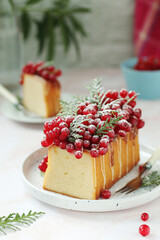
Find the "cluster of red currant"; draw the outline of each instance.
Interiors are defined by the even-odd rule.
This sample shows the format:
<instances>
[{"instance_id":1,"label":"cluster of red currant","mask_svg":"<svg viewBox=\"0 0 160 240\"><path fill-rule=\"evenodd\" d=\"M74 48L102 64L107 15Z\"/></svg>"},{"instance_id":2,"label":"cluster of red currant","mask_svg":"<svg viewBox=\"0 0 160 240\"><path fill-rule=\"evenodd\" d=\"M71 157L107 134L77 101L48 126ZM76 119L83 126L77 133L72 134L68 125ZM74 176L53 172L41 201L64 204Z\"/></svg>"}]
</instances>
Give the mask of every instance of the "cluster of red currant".
<instances>
[{"instance_id":1,"label":"cluster of red currant","mask_svg":"<svg viewBox=\"0 0 160 240\"><path fill-rule=\"evenodd\" d=\"M145 71L149 71L160 70L160 58L153 55L152 56L144 57L138 59L138 61L134 67L135 70Z\"/></svg>"},{"instance_id":2,"label":"cluster of red currant","mask_svg":"<svg viewBox=\"0 0 160 240\"><path fill-rule=\"evenodd\" d=\"M125 137L127 132L130 132L133 127L140 128L144 127L144 122L141 118L141 111L139 108L133 109L136 104L136 93L133 91L128 92L126 89L122 89L119 94L117 90L109 90L104 97L102 96L104 104L103 103L101 109L98 109L98 104L87 101L80 103L77 108L77 116L70 116L64 117L60 116L56 117L51 121L44 124L44 130L45 138L41 142L42 147L47 147L53 144L60 147L62 149L66 149L69 153L74 153L76 158L79 159L83 156L83 149L86 149L90 151L90 155L95 158L106 153L108 149L109 143L113 140L116 135L120 135L121 137ZM72 131L72 122L79 116L84 117L83 126L79 127L81 131L77 131L79 135L79 139L73 139L70 142L70 134ZM114 121L115 119L119 119L115 122Z\"/></svg>"},{"instance_id":3,"label":"cluster of red currant","mask_svg":"<svg viewBox=\"0 0 160 240\"><path fill-rule=\"evenodd\" d=\"M27 64L23 67L22 72L20 84L23 84L23 77L24 73L37 75L42 77L46 80L49 81L53 82L51 81L56 81L57 79L57 77L61 76L62 73L60 69L55 69L55 67L54 66L50 66L46 67L48 66L45 67L45 63L43 62L33 63L31 62Z\"/></svg>"},{"instance_id":4,"label":"cluster of red currant","mask_svg":"<svg viewBox=\"0 0 160 240\"><path fill-rule=\"evenodd\" d=\"M39 166L38 166L41 171L44 172L46 171L48 164L48 156L44 156L44 158L41 162Z\"/></svg>"}]
</instances>

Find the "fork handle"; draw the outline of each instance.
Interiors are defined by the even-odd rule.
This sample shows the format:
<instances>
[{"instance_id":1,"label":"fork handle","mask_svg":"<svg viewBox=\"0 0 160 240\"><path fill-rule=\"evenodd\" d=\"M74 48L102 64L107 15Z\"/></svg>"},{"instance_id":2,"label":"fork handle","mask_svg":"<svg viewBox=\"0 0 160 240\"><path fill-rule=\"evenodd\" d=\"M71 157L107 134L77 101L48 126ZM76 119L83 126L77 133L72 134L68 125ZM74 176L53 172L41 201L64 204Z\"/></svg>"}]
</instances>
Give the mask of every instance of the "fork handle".
<instances>
[{"instance_id":1,"label":"fork handle","mask_svg":"<svg viewBox=\"0 0 160 240\"><path fill-rule=\"evenodd\" d=\"M6 88L1 84L0 85L0 94L13 104L16 105L20 104L19 103L19 102L15 95L13 94Z\"/></svg>"},{"instance_id":2,"label":"fork handle","mask_svg":"<svg viewBox=\"0 0 160 240\"><path fill-rule=\"evenodd\" d=\"M152 167L156 161L160 159L160 145L154 152L152 155L146 163L145 165L148 170L151 168L152 168Z\"/></svg>"}]
</instances>

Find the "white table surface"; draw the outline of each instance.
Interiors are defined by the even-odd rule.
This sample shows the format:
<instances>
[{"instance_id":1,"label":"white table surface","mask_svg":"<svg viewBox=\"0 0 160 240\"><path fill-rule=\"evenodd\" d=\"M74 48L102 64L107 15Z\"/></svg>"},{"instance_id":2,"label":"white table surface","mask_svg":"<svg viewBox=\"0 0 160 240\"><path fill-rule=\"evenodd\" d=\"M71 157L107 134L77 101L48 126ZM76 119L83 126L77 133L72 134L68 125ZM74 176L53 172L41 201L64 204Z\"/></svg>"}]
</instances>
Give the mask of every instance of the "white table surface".
<instances>
[{"instance_id":1,"label":"white table surface","mask_svg":"<svg viewBox=\"0 0 160 240\"><path fill-rule=\"evenodd\" d=\"M149 203L139 207L128 210L102 213L90 213L76 212L62 209L47 205L33 198L24 187L20 173L21 166L25 158L31 153L40 147L40 142L43 135L42 131L43 125L21 124L8 119L0 113L0 187L1 191L0 198L0 216L7 215L12 212L26 213L30 210L37 211L43 211L47 213L31 226L24 228L20 231L14 233L10 233L2 238L9 240L45 240L43 239L52 240L80 240L85 239L100 240L113 239L124 240L128 239L133 240L138 240L143 238L138 232L139 226L144 223L139 219L142 212L149 212L150 218L146 223L151 227L151 233L145 239L160 240L160 197ZM99 70L88 70L67 72L62 80L62 91L75 94L85 94L86 92L83 85L93 78L98 76L102 76L105 87L115 89L119 89L125 86L125 82L121 73L119 70L112 70L103 69ZM139 100L137 105L143 109L143 117L146 123L145 127L140 132L140 142L151 146L155 148L160 144L160 100L152 101L145 101ZM0 98L0 106L2 102L2 98Z\"/></svg>"}]
</instances>

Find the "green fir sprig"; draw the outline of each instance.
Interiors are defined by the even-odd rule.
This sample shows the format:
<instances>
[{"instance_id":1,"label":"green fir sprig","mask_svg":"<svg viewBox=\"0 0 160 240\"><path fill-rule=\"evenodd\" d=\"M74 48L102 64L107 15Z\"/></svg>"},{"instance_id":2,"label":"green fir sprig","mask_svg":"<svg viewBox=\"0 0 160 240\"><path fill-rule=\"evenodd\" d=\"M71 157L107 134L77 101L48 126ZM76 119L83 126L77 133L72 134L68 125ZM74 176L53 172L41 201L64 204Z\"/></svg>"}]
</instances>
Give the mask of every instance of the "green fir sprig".
<instances>
[{"instance_id":1,"label":"green fir sprig","mask_svg":"<svg viewBox=\"0 0 160 240\"><path fill-rule=\"evenodd\" d=\"M100 110L102 106L103 98L105 96L104 91L104 89L102 85L101 78L96 78L94 79L93 79L89 85L87 87L89 91L89 95L88 100L92 103L96 103L98 107L99 111Z\"/></svg>"},{"instance_id":2,"label":"green fir sprig","mask_svg":"<svg viewBox=\"0 0 160 240\"><path fill-rule=\"evenodd\" d=\"M77 115L72 122L70 126L70 133L68 137L68 139L70 142L74 142L77 138L78 139L82 138L82 134L81 136L80 134L83 130L84 129L88 127L89 126L84 125L83 122L89 120L87 116L85 115Z\"/></svg>"},{"instance_id":3,"label":"green fir sprig","mask_svg":"<svg viewBox=\"0 0 160 240\"><path fill-rule=\"evenodd\" d=\"M19 213L12 213L7 216L0 217L0 233L6 235L8 230L16 231L21 230L19 226L29 226L35 222L38 218L45 214L44 212L33 212L30 210L27 214L23 213L21 216Z\"/></svg>"},{"instance_id":4,"label":"green fir sprig","mask_svg":"<svg viewBox=\"0 0 160 240\"><path fill-rule=\"evenodd\" d=\"M118 117L115 117L110 119L110 121L107 120L109 119L106 120L104 124L103 124L100 128L98 123L97 127L96 134L101 136L102 135L107 134L107 131L111 131L113 129L120 119L122 119L122 116Z\"/></svg>"},{"instance_id":5,"label":"green fir sprig","mask_svg":"<svg viewBox=\"0 0 160 240\"><path fill-rule=\"evenodd\" d=\"M153 186L151 187L159 186L160 184L160 173L157 172L159 171L153 171L152 173L142 178L142 187L148 187Z\"/></svg>"},{"instance_id":6,"label":"green fir sprig","mask_svg":"<svg viewBox=\"0 0 160 240\"><path fill-rule=\"evenodd\" d=\"M70 102L67 102L63 100L60 99L60 109L61 109L58 114L60 116L61 116L65 117L69 115L73 116L77 115L77 107L78 105L77 100L76 102L73 98Z\"/></svg>"}]
</instances>

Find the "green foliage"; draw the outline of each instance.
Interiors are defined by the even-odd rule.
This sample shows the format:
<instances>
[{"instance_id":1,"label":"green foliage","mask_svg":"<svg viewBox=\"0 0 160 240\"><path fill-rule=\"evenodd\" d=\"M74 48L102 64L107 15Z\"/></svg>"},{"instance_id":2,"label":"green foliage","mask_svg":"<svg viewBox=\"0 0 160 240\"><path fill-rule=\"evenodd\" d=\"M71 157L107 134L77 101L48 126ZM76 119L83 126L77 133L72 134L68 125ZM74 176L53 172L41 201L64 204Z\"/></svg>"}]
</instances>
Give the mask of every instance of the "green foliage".
<instances>
[{"instance_id":1,"label":"green foliage","mask_svg":"<svg viewBox=\"0 0 160 240\"><path fill-rule=\"evenodd\" d=\"M38 54L41 54L45 49L46 53L46 59L50 60L54 58L56 53L56 49L57 41L56 42L57 29L60 34L60 38L63 44L64 52L67 53L72 45L74 47L78 57L80 56L79 36L86 37L87 35L83 25L79 18L78 19L79 14L85 14L90 12L90 8L78 6L74 6L71 4L71 0L50 0L50 6L48 7L39 6L40 3L44 2L44 0L26 0L23 6L14 2L14 0L8 0L11 8L15 16L19 29L19 24L24 40L29 39L31 32L32 25L35 25L36 29L36 36L38 43ZM36 17L38 13L38 18Z\"/></svg>"},{"instance_id":2,"label":"green foliage","mask_svg":"<svg viewBox=\"0 0 160 240\"><path fill-rule=\"evenodd\" d=\"M5 234L6 236L7 232L5 231L9 230L18 231L16 230L21 230L18 226L20 225L29 226L41 216L45 214L44 212L35 212L29 211L28 214L23 213L21 216L19 213L12 213L7 216L0 217L0 233Z\"/></svg>"},{"instance_id":3,"label":"green foliage","mask_svg":"<svg viewBox=\"0 0 160 240\"><path fill-rule=\"evenodd\" d=\"M87 128L87 126L83 124L83 122L89 120L87 116L83 115L77 115L72 122L70 126L70 133L68 139L70 142L74 142L77 138L78 139L82 138L82 135L79 134L84 130L81 130Z\"/></svg>"},{"instance_id":4,"label":"green foliage","mask_svg":"<svg viewBox=\"0 0 160 240\"><path fill-rule=\"evenodd\" d=\"M160 173L159 175L158 171L153 171L151 174L142 178L142 187L146 187L153 186L153 187L158 186L160 185Z\"/></svg>"},{"instance_id":5,"label":"green foliage","mask_svg":"<svg viewBox=\"0 0 160 240\"><path fill-rule=\"evenodd\" d=\"M105 121L104 125L102 125L99 129L99 125L98 124L97 129L96 134L100 136L101 136L105 134L112 129L113 129L120 119L122 119L122 117L113 117L115 118L111 118L109 122L108 119Z\"/></svg>"},{"instance_id":6,"label":"green foliage","mask_svg":"<svg viewBox=\"0 0 160 240\"><path fill-rule=\"evenodd\" d=\"M61 104L60 109L61 109L58 114L59 116L63 116L64 117L69 115L73 116L77 115L77 108L78 104L77 106L78 102L74 99L70 100L72 101L67 102L60 99L60 106Z\"/></svg>"}]
</instances>

